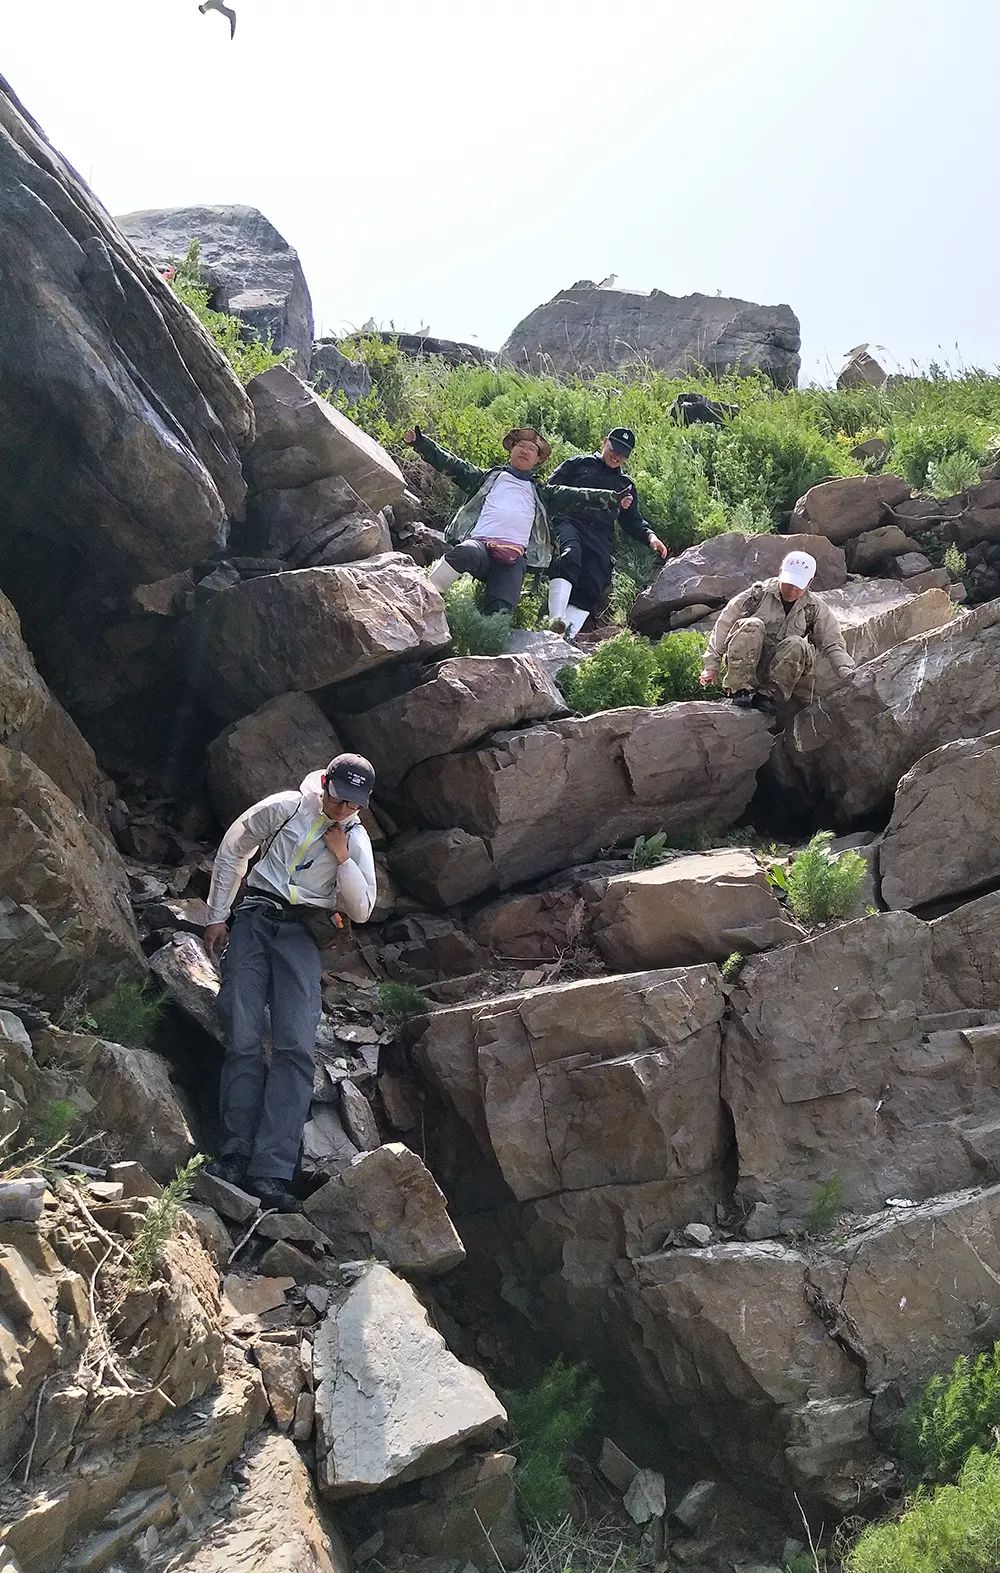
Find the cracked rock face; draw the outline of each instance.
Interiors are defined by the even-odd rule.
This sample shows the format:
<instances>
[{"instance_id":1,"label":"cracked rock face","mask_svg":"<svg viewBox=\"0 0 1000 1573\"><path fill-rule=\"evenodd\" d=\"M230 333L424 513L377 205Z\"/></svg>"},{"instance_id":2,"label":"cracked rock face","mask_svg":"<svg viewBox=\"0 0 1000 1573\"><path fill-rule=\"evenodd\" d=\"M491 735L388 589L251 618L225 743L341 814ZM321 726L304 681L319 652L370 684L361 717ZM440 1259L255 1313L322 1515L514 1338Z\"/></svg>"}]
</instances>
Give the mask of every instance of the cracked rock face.
<instances>
[{"instance_id":1,"label":"cracked rock face","mask_svg":"<svg viewBox=\"0 0 1000 1573\"><path fill-rule=\"evenodd\" d=\"M951 743L924 756L902 779L897 789L892 815L879 849L882 900L891 908L914 909L931 902L967 895L1000 878L1000 847L996 834L1000 779L1000 731Z\"/></svg>"},{"instance_id":2,"label":"cracked rock face","mask_svg":"<svg viewBox=\"0 0 1000 1573\"><path fill-rule=\"evenodd\" d=\"M460 1457L465 1442L482 1441L507 1422L505 1410L480 1374L461 1363L447 1348L412 1289L386 1267L372 1265L339 1296L317 1331L314 1347L318 1480L321 1493L332 1499L364 1495L386 1486L436 1473Z\"/></svg>"}]
</instances>

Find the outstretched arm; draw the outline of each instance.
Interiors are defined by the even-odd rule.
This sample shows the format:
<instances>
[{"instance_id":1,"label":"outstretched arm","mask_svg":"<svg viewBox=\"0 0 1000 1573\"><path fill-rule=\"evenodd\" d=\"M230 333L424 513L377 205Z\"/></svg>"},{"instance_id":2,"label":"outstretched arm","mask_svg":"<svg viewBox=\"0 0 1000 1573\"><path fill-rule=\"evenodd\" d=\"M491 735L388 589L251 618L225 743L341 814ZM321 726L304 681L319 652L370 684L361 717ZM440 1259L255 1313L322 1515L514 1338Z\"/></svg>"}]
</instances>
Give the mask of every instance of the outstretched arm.
<instances>
[{"instance_id":1,"label":"outstretched arm","mask_svg":"<svg viewBox=\"0 0 1000 1573\"><path fill-rule=\"evenodd\" d=\"M421 432L418 425L405 434L404 439L422 459L455 482L468 495L473 495L483 484L487 472L463 460L438 444Z\"/></svg>"},{"instance_id":2,"label":"outstretched arm","mask_svg":"<svg viewBox=\"0 0 1000 1573\"><path fill-rule=\"evenodd\" d=\"M556 484L551 482L539 484L538 490L546 507L553 516L569 513L601 513L613 517L617 515L619 507L619 497L613 492L603 489Z\"/></svg>"}]
</instances>

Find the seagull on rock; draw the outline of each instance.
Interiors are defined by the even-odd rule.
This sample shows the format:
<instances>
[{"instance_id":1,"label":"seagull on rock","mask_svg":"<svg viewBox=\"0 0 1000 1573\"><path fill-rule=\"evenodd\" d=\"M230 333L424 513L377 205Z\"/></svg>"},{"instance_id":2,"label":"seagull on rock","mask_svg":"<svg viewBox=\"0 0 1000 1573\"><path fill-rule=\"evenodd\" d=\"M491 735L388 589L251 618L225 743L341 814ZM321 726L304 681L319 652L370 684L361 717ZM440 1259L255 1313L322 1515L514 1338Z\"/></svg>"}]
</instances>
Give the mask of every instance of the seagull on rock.
<instances>
[{"instance_id":1,"label":"seagull on rock","mask_svg":"<svg viewBox=\"0 0 1000 1573\"><path fill-rule=\"evenodd\" d=\"M226 17L229 21L231 30L231 38L235 37L236 24L237 20L235 11L226 6L222 0L204 0L199 6L200 13L204 15L210 11L215 11Z\"/></svg>"}]
</instances>

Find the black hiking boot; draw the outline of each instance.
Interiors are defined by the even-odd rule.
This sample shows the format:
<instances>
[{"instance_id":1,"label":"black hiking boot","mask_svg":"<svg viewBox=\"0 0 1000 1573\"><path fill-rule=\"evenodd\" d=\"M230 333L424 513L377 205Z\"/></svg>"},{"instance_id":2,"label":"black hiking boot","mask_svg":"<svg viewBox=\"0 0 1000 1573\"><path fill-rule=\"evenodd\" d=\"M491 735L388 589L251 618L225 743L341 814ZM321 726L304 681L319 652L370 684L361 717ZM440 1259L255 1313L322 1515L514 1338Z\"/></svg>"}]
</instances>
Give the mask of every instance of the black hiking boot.
<instances>
[{"instance_id":1,"label":"black hiking boot","mask_svg":"<svg viewBox=\"0 0 1000 1573\"><path fill-rule=\"evenodd\" d=\"M773 716L777 714L777 705L775 700L771 695L758 691L752 695L751 701L752 707L765 714Z\"/></svg>"},{"instance_id":2,"label":"black hiking boot","mask_svg":"<svg viewBox=\"0 0 1000 1573\"><path fill-rule=\"evenodd\" d=\"M238 1188L244 1188L248 1159L237 1154L214 1158L205 1167L206 1174Z\"/></svg>"},{"instance_id":3,"label":"black hiking boot","mask_svg":"<svg viewBox=\"0 0 1000 1573\"><path fill-rule=\"evenodd\" d=\"M733 705L739 708L746 709L753 708L758 696L753 690L746 689L733 692L729 696Z\"/></svg>"},{"instance_id":4,"label":"black hiking boot","mask_svg":"<svg viewBox=\"0 0 1000 1573\"><path fill-rule=\"evenodd\" d=\"M256 1196L263 1211L275 1210L283 1213L299 1211L300 1201L290 1189L287 1180L275 1177L249 1177L246 1182L246 1188L251 1196Z\"/></svg>"}]
</instances>

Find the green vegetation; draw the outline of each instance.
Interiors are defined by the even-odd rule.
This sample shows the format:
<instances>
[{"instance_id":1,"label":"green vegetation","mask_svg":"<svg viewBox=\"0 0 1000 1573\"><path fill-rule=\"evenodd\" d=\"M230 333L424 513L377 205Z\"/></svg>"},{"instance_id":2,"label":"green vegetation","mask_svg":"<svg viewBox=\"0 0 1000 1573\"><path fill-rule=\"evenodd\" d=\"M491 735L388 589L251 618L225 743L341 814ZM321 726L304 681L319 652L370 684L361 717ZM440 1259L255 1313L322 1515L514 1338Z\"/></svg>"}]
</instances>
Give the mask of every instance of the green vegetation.
<instances>
[{"instance_id":1,"label":"green vegetation","mask_svg":"<svg viewBox=\"0 0 1000 1573\"><path fill-rule=\"evenodd\" d=\"M508 1408L517 1459L515 1478L520 1504L525 1517L533 1524L550 1525L563 1521L572 1502L571 1485L566 1467L570 1453L590 1425L599 1389L597 1382L587 1379L582 1366L565 1364L560 1357L533 1387L509 1395Z\"/></svg>"},{"instance_id":2,"label":"green vegetation","mask_svg":"<svg viewBox=\"0 0 1000 1573\"><path fill-rule=\"evenodd\" d=\"M697 698L718 698L723 691L717 684L703 690L698 681L706 640L702 635L690 630L664 635L654 646L646 639L625 631L601 643L594 652L575 667L566 667L559 673L558 682L568 705L581 714L588 715L609 709L632 705L648 706Z\"/></svg>"},{"instance_id":3,"label":"green vegetation","mask_svg":"<svg viewBox=\"0 0 1000 1573\"><path fill-rule=\"evenodd\" d=\"M828 1235L843 1215L843 1182L839 1173L834 1173L817 1191L804 1225L806 1236L817 1238Z\"/></svg>"},{"instance_id":4,"label":"green vegetation","mask_svg":"<svg viewBox=\"0 0 1000 1573\"><path fill-rule=\"evenodd\" d=\"M829 850L833 832L818 832L787 869L780 863L772 863L767 872L769 881L786 896L796 919L807 925L847 918L856 906L860 889L867 870L865 859L852 849L834 857Z\"/></svg>"},{"instance_id":5,"label":"green vegetation","mask_svg":"<svg viewBox=\"0 0 1000 1573\"><path fill-rule=\"evenodd\" d=\"M178 1170L151 1205L142 1226L133 1243L129 1255L127 1282L129 1288L138 1288L150 1282L158 1264L165 1245L174 1235L183 1205L189 1194L195 1176L206 1160L205 1155L197 1154Z\"/></svg>"},{"instance_id":6,"label":"green vegetation","mask_svg":"<svg viewBox=\"0 0 1000 1573\"><path fill-rule=\"evenodd\" d=\"M138 1049L148 1047L166 1004L164 997L152 989L149 983L119 982L109 994L93 1002L80 1022L90 1031L108 1041Z\"/></svg>"},{"instance_id":7,"label":"green vegetation","mask_svg":"<svg viewBox=\"0 0 1000 1573\"><path fill-rule=\"evenodd\" d=\"M932 1378L906 1416L902 1430L900 1452L911 1478L934 1483L951 1483L959 1477L964 1461L973 1448L985 1449L995 1445L1000 1421L1000 1343L995 1343L992 1349L973 1358L959 1356L949 1372Z\"/></svg>"},{"instance_id":8,"label":"green vegetation","mask_svg":"<svg viewBox=\"0 0 1000 1573\"><path fill-rule=\"evenodd\" d=\"M633 843L630 856L632 870L648 869L660 865L666 858L672 849L665 831L662 829L648 836L638 836Z\"/></svg>"},{"instance_id":9,"label":"green vegetation","mask_svg":"<svg viewBox=\"0 0 1000 1573\"><path fill-rule=\"evenodd\" d=\"M292 357L292 351L275 352L271 338L263 341L247 331L239 317L223 311L214 310L209 304L211 292L203 282L198 239L193 239L190 245L186 257L175 265L176 271L171 283L174 292L194 313L232 367L240 381L246 384L255 376L276 366L287 364Z\"/></svg>"},{"instance_id":10,"label":"green vegetation","mask_svg":"<svg viewBox=\"0 0 1000 1573\"><path fill-rule=\"evenodd\" d=\"M739 979L748 957L739 951L733 951L727 956L720 969L723 979L728 982L734 983Z\"/></svg>"},{"instance_id":11,"label":"green vegetation","mask_svg":"<svg viewBox=\"0 0 1000 1573\"><path fill-rule=\"evenodd\" d=\"M554 449L546 474L570 454L596 449L608 429L617 423L636 427L640 441L630 470L637 483L646 518L674 552L724 530L772 530L808 486L832 477L866 473L849 451L859 441L878 436L889 445L882 470L903 475L915 488L927 486L932 461L936 485L942 484L941 463L956 454L977 466L991 458L1000 428L1000 378L974 371L951 377L937 367L883 389L776 391L764 378L727 376L720 382L695 375L673 380L642 365L621 376L603 374L589 381L533 377L514 370L475 366L452 368L440 360L414 361L400 355L397 345L361 336L343 347L367 363L374 382L372 393L350 411L360 424L398 453L403 454L402 433L415 421L470 461L488 467L499 462L502 435L513 425L534 424L544 431ZM692 388L740 406L740 415L723 427L677 428L666 413L678 392ZM628 600L649 578L656 565L642 546L623 537L616 546L618 577L612 593L617 616L627 615ZM448 482L439 481L432 492L444 513L455 501Z\"/></svg>"},{"instance_id":12,"label":"green vegetation","mask_svg":"<svg viewBox=\"0 0 1000 1573\"><path fill-rule=\"evenodd\" d=\"M393 1021L400 1022L412 1016L427 1012L431 1007L431 1003L421 989L411 984L392 981L384 981L377 986L377 995L380 1008Z\"/></svg>"},{"instance_id":13,"label":"green vegetation","mask_svg":"<svg viewBox=\"0 0 1000 1573\"><path fill-rule=\"evenodd\" d=\"M900 1518L865 1530L845 1561L845 1573L995 1573L1000 1564L1000 1453L972 1450L955 1484L918 1492Z\"/></svg>"},{"instance_id":14,"label":"green vegetation","mask_svg":"<svg viewBox=\"0 0 1000 1573\"><path fill-rule=\"evenodd\" d=\"M65 1145L72 1127L78 1116L78 1110L69 1099L54 1099L42 1108L33 1123L32 1132L32 1147L39 1153L49 1153Z\"/></svg>"},{"instance_id":15,"label":"green vegetation","mask_svg":"<svg viewBox=\"0 0 1000 1573\"><path fill-rule=\"evenodd\" d=\"M955 543L951 541L945 549L942 559L942 564L954 581L962 578L967 568L967 559L965 554L961 552Z\"/></svg>"},{"instance_id":16,"label":"green vegetation","mask_svg":"<svg viewBox=\"0 0 1000 1573\"><path fill-rule=\"evenodd\" d=\"M508 646L513 625L512 616L505 613L487 614L480 609L481 589L470 577L463 576L444 592L445 611L451 637L452 653L457 656L486 655L493 656L503 654Z\"/></svg>"},{"instance_id":17,"label":"green vegetation","mask_svg":"<svg viewBox=\"0 0 1000 1573\"><path fill-rule=\"evenodd\" d=\"M980 483L980 462L974 455L965 449L960 449L945 456L939 460L930 460L927 469L926 489L935 497L944 498L953 497Z\"/></svg>"}]
</instances>

